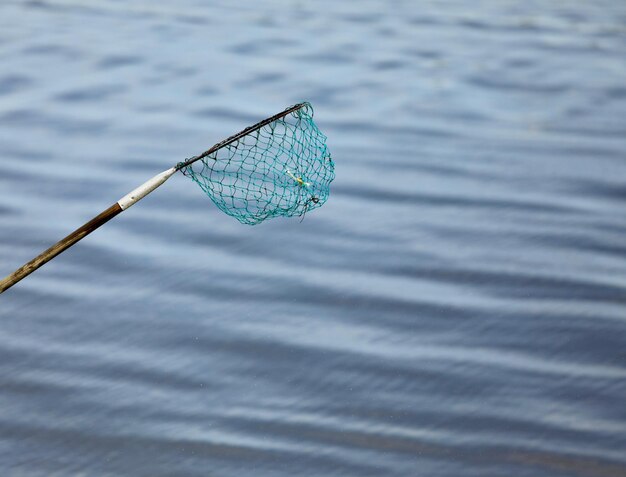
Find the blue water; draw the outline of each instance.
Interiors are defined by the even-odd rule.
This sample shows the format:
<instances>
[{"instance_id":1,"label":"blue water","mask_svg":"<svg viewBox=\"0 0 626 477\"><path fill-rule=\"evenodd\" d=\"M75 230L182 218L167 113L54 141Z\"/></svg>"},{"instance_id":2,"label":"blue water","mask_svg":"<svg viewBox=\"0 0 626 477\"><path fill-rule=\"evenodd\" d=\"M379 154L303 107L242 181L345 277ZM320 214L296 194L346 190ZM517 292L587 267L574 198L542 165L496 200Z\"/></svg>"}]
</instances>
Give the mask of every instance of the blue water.
<instances>
[{"instance_id":1,"label":"blue water","mask_svg":"<svg viewBox=\"0 0 626 477\"><path fill-rule=\"evenodd\" d=\"M303 219L275 220L250 228L219 212L193 183L181 175L0 296L0 476L229 476L624 477L626 463L626 4L619 1L451 1L272 2L4 0L0 6L0 276L6 275L150 177L252 123L301 100L311 100L337 166L329 203Z\"/></svg>"}]
</instances>

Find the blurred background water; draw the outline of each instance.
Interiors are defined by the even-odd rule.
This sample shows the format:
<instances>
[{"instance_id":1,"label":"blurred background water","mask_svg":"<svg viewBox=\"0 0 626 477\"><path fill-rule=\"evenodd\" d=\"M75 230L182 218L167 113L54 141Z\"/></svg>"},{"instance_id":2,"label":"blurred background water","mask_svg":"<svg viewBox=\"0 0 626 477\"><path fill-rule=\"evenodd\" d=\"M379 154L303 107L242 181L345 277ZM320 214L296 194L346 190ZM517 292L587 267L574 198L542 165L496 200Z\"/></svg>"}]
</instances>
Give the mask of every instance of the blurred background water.
<instances>
[{"instance_id":1,"label":"blurred background water","mask_svg":"<svg viewBox=\"0 0 626 477\"><path fill-rule=\"evenodd\" d=\"M626 3L617 1L422 1L303 2L3 0L0 11L0 273L3 277L159 171L300 100L311 100L338 167L329 202L303 220L274 220L256 227L243 226L218 211L192 182L179 176L0 297L0 474L4 476L209 476L625 476L626 468Z\"/></svg>"}]
</instances>

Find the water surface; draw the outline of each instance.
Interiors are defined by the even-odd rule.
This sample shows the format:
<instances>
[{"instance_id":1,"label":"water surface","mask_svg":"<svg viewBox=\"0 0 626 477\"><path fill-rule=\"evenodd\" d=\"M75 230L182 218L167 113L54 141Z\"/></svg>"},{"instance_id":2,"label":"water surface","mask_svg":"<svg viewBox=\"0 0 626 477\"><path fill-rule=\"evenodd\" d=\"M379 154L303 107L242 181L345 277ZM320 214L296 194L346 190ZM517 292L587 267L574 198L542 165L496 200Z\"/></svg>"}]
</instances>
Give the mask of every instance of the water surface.
<instances>
[{"instance_id":1,"label":"water surface","mask_svg":"<svg viewBox=\"0 0 626 477\"><path fill-rule=\"evenodd\" d=\"M0 474L10 476L148 475L223 476L447 476L618 477L626 475L626 112L626 8L621 2L399 1L329 2L199 2L5 0L0 7L0 273L7 274L153 175L258 120L301 100L311 100L338 167L329 202L300 221L278 219L250 228L219 212L193 183L181 175L0 297Z\"/></svg>"}]
</instances>

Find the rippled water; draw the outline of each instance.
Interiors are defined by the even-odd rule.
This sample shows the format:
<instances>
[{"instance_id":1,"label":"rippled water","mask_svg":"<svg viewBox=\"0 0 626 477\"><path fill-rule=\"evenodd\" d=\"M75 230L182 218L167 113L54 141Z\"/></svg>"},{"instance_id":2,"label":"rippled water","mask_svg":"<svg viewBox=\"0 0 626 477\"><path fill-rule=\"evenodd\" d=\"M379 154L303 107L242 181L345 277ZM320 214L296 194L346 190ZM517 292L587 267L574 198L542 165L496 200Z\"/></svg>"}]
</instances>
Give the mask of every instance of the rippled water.
<instances>
[{"instance_id":1,"label":"rippled water","mask_svg":"<svg viewBox=\"0 0 626 477\"><path fill-rule=\"evenodd\" d=\"M304 99L312 102L338 167L329 203L303 220L277 220L249 228L220 213L194 184L181 175L0 297L0 474L10 476L136 475L295 476L625 476L626 464L626 5L617 1L269 2L4 0L0 10L0 276L7 274L154 174L262 118Z\"/></svg>"}]
</instances>

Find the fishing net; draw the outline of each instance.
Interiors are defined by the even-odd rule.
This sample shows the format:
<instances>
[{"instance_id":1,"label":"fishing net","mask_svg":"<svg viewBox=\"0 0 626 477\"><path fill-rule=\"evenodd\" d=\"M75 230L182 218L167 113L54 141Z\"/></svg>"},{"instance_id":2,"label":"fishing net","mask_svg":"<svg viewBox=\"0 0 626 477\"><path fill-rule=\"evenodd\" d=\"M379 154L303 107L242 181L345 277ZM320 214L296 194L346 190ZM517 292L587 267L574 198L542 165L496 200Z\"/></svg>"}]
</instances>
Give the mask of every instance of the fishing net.
<instances>
[{"instance_id":1,"label":"fishing net","mask_svg":"<svg viewBox=\"0 0 626 477\"><path fill-rule=\"evenodd\" d=\"M195 181L220 209L245 224L255 225L269 218L281 216L301 216L325 203L329 195L329 186L334 177L334 165L325 142L326 138L313 121L313 107L308 103L300 103L237 134L214 146L203 154L193 157L177 165L183 174Z\"/></svg>"}]
</instances>

